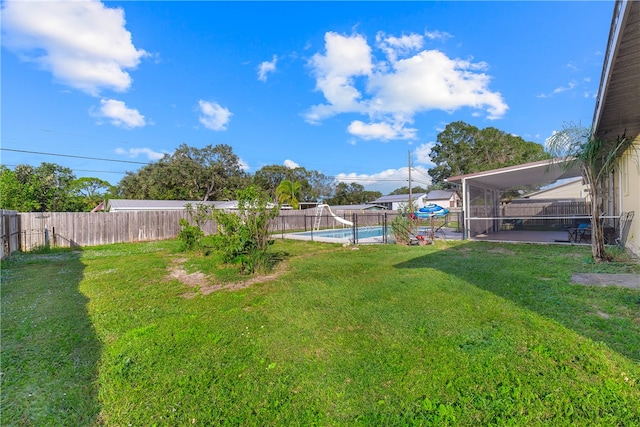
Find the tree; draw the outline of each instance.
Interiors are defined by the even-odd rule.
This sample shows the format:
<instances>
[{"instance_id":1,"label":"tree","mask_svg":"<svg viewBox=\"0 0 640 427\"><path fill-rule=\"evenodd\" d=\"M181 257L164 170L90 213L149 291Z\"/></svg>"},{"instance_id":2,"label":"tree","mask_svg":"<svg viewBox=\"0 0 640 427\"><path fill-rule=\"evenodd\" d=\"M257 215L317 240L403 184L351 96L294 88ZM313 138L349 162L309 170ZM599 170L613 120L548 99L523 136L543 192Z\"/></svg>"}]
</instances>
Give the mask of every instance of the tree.
<instances>
[{"instance_id":1,"label":"tree","mask_svg":"<svg viewBox=\"0 0 640 427\"><path fill-rule=\"evenodd\" d=\"M305 200L312 201L324 200L328 198L333 194L336 185L334 177L327 176L320 172L315 170L311 170L306 172L308 173L307 179L310 185L310 191Z\"/></svg>"},{"instance_id":2,"label":"tree","mask_svg":"<svg viewBox=\"0 0 640 427\"><path fill-rule=\"evenodd\" d=\"M592 239L592 255L596 263L609 260L605 250L603 225L600 220L600 213L602 209L603 201L601 194L607 181L617 165L619 156L623 153L633 144L633 140L623 135L607 141L595 137L590 129L570 123L564 125L563 130L554 134L547 142L548 150L556 157L563 157L569 160L564 164L567 169L574 167L577 163L580 167L583 180L590 190Z\"/></svg>"},{"instance_id":3,"label":"tree","mask_svg":"<svg viewBox=\"0 0 640 427\"><path fill-rule=\"evenodd\" d=\"M0 165L0 208L3 209L16 210L26 212L30 212L33 206L25 197L25 185L19 181L16 173L4 165ZM24 206L28 206L26 210Z\"/></svg>"},{"instance_id":4,"label":"tree","mask_svg":"<svg viewBox=\"0 0 640 427\"><path fill-rule=\"evenodd\" d=\"M77 200L77 205L82 207L84 211L90 211L100 203L110 196L114 192L114 187L107 181L92 177L84 177L73 180L70 184L70 190L72 194Z\"/></svg>"},{"instance_id":5,"label":"tree","mask_svg":"<svg viewBox=\"0 0 640 427\"><path fill-rule=\"evenodd\" d=\"M287 180L300 183L300 188L298 201L315 201L329 197L333 192L335 186L334 179L314 170L309 171L302 167L290 168L280 165L269 165L263 167L256 172L253 177L254 184L266 191L271 195L274 200L277 200L276 190L282 181Z\"/></svg>"},{"instance_id":6,"label":"tree","mask_svg":"<svg viewBox=\"0 0 640 427\"><path fill-rule=\"evenodd\" d=\"M448 187L445 179L449 177L488 170L551 158L549 154L545 152L542 145L532 142L528 142L521 138L491 127L481 130L460 120L449 124L438 136L436 145L431 149L431 160L437 165L428 171L434 185Z\"/></svg>"},{"instance_id":7,"label":"tree","mask_svg":"<svg viewBox=\"0 0 640 427\"><path fill-rule=\"evenodd\" d=\"M83 210L75 197L70 184L76 179L71 169L56 164L43 162L40 166L36 167L24 164L16 166L13 171L3 166L1 170L0 188L2 208L7 209L12 209L24 212L62 212Z\"/></svg>"},{"instance_id":8,"label":"tree","mask_svg":"<svg viewBox=\"0 0 640 427\"><path fill-rule=\"evenodd\" d=\"M366 191L362 185L357 183L353 183L347 184L343 182L338 183L333 197L326 200L326 203L332 205L345 205L366 203L374 200L382 196L382 193L375 191Z\"/></svg>"},{"instance_id":9,"label":"tree","mask_svg":"<svg viewBox=\"0 0 640 427\"><path fill-rule=\"evenodd\" d=\"M173 154L167 154L157 162L143 167L137 172L128 172L118 185L118 193L121 197L139 199L180 200L220 200L228 197L231 192L244 186L248 181L248 177L242 169L239 157L233 153L232 147L224 144L213 146L209 145L200 149L181 144Z\"/></svg>"},{"instance_id":10,"label":"tree","mask_svg":"<svg viewBox=\"0 0 640 427\"><path fill-rule=\"evenodd\" d=\"M388 194L391 195L400 195L409 194L409 188L408 186L404 186L399 188L398 188L390 193ZM428 193L426 192L430 191L419 186L417 187L412 187L411 192L412 194L423 193Z\"/></svg>"},{"instance_id":11,"label":"tree","mask_svg":"<svg viewBox=\"0 0 640 427\"><path fill-rule=\"evenodd\" d=\"M277 199L280 204L288 204L294 209L298 209L299 205L299 201L298 198L300 193L300 189L301 185L299 181L295 181L293 182L285 178L276 189L276 193Z\"/></svg>"},{"instance_id":12,"label":"tree","mask_svg":"<svg viewBox=\"0 0 640 427\"><path fill-rule=\"evenodd\" d=\"M277 200L278 196L277 191L282 182L287 181L294 182L298 182L300 187L299 200L303 200L302 189L305 188L309 188L310 186L307 180L304 168L291 168L281 165L267 165L256 171L253 177L253 183L265 191L271 196L273 200Z\"/></svg>"}]
</instances>

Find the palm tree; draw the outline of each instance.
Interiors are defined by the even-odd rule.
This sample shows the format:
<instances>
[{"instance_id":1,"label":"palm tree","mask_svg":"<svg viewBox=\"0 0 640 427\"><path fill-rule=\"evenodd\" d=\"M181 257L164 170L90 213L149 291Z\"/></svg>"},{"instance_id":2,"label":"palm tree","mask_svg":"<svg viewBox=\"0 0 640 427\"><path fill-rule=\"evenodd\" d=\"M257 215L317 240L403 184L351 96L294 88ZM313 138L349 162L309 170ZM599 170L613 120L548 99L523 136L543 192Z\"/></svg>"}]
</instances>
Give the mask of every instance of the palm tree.
<instances>
[{"instance_id":1,"label":"palm tree","mask_svg":"<svg viewBox=\"0 0 640 427\"><path fill-rule=\"evenodd\" d=\"M565 125L563 130L556 133L547 140L547 146L552 155L556 157L565 157L569 160L565 164L567 170L579 164L584 184L588 186L591 196L592 255L596 263L609 260L605 251L603 226L600 221L601 203L601 193L607 180L617 164L619 156L629 147L633 144L633 140L623 135L607 141L595 137L590 129L569 123Z\"/></svg>"},{"instance_id":2,"label":"palm tree","mask_svg":"<svg viewBox=\"0 0 640 427\"><path fill-rule=\"evenodd\" d=\"M299 205L298 198L300 194L301 184L298 180L293 182L285 178L278 186L276 190L276 194L279 204L288 204L294 209L298 209Z\"/></svg>"}]
</instances>

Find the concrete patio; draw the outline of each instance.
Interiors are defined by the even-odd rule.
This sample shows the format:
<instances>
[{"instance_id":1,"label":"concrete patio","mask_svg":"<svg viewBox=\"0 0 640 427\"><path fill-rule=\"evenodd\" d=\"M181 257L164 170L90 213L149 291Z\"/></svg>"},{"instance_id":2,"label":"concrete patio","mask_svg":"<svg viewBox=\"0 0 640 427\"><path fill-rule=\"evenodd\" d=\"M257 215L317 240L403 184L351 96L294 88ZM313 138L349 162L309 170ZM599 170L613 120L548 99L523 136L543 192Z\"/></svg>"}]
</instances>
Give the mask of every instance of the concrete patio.
<instances>
[{"instance_id":1,"label":"concrete patio","mask_svg":"<svg viewBox=\"0 0 640 427\"><path fill-rule=\"evenodd\" d=\"M591 244L587 242L574 243L569 241L569 234L567 230L557 231L538 231L516 230L506 230L502 231L498 231L490 234L482 234L471 237L470 240L483 241L508 242L533 243L542 243L585 244Z\"/></svg>"}]
</instances>

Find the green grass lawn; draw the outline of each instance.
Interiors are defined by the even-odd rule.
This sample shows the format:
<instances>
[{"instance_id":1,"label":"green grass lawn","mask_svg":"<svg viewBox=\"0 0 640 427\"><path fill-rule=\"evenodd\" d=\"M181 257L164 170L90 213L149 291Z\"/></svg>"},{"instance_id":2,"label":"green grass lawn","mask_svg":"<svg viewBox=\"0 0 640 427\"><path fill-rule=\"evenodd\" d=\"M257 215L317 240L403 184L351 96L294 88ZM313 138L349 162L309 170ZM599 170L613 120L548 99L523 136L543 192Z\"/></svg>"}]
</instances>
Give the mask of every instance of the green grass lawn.
<instances>
[{"instance_id":1,"label":"green grass lawn","mask_svg":"<svg viewBox=\"0 0 640 427\"><path fill-rule=\"evenodd\" d=\"M301 426L508 425L640 426L640 290L588 287L570 283L572 272L640 273L637 263L591 264L589 247L450 242L410 247L390 245L361 246L358 250L330 244L278 240L272 248L282 260L273 276L226 290L210 291L238 279L233 267L220 266L215 255L205 256L177 252L177 241L113 245L80 250L18 255L2 264L1 425L66 426L297 425ZM178 270L203 286L184 283L169 274Z\"/></svg>"}]
</instances>

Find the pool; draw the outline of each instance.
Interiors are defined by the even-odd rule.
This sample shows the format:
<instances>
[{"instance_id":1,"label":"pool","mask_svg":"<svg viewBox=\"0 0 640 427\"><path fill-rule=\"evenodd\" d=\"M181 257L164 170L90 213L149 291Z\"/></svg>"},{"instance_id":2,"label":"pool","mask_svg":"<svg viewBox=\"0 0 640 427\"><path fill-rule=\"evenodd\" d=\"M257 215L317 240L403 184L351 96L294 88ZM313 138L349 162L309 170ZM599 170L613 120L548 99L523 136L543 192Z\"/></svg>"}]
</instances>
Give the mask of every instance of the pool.
<instances>
[{"instance_id":1,"label":"pool","mask_svg":"<svg viewBox=\"0 0 640 427\"><path fill-rule=\"evenodd\" d=\"M306 240L314 240L328 242L345 243L351 241L353 238L353 228L344 228L342 229L334 229L324 230L293 233L288 233L283 236L288 238ZM357 228L357 237L358 241L365 240L360 243L375 242L383 242L383 226L373 226L371 227L363 227Z\"/></svg>"}]
</instances>

